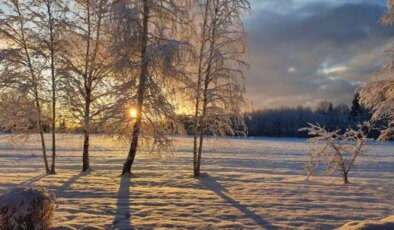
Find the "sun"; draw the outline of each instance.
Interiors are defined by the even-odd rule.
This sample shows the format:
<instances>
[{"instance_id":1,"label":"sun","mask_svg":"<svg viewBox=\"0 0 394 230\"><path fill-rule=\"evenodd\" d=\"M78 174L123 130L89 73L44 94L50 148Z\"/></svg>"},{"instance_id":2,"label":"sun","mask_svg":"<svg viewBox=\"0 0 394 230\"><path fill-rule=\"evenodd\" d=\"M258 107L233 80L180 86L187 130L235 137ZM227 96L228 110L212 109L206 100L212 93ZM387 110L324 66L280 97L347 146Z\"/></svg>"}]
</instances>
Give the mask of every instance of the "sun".
<instances>
[{"instance_id":1,"label":"sun","mask_svg":"<svg viewBox=\"0 0 394 230\"><path fill-rule=\"evenodd\" d=\"M131 118L133 118L133 119L137 118L138 114L138 112L136 108L131 108L129 112Z\"/></svg>"}]
</instances>

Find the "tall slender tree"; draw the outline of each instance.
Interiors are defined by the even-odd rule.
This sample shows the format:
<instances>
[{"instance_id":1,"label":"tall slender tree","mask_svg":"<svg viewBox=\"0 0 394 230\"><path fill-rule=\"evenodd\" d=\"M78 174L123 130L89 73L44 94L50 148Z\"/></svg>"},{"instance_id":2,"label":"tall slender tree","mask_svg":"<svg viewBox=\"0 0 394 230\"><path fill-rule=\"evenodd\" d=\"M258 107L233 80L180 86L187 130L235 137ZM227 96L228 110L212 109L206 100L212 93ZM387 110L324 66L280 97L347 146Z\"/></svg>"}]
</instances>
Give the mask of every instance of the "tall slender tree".
<instances>
[{"instance_id":1,"label":"tall slender tree","mask_svg":"<svg viewBox=\"0 0 394 230\"><path fill-rule=\"evenodd\" d=\"M50 173L47 157L44 133L43 105L44 99L44 71L45 63L38 53L37 45L39 42L37 31L34 30L34 25L32 22L36 19L36 15L31 14L29 2L16 0L9 0L5 1L1 1L1 9L3 9L0 21L0 31L2 38L8 45L1 50L1 64L3 67L1 74L3 84L9 87L22 91L21 93L26 92L31 97L35 107L35 118L36 128L39 134L41 142L43 158L46 172Z\"/></svg>"},{"instance_id":2,"label":"tall slender tree","mask_svg":"<svg viewBox=\"0 0 394 230\"><path fill-rule=\"evenodd\" d=\"M142 16L143 20L142 25L141 56L140 74L138 83L136 108L137 114L134 126L133 127L132 136L129 153L123 167L122 174L131 173L131 168L134 161L137 150L139 136L142 122L142 118L141 114L145 95L147 79L148 79L148 63L149 65L147 54L148 39L149 29L148 20L149 22L150 12L151 8L149 0L143 0L143 9Z\"/></svg>"},{"instance_id":3,"label":"tall slender tree","mask_svg":"<svg viewBox=\"0 0 394 230\"><path fill-rule=\"evenodd\" d=\"M50 90L51 112L51 127L52 161L50 171L51 174L55 174L56 158L56 113L57 109L56 106L58 89L57 88L57 81L56 70L59 66L57 59L64 43L62 40L67 25L66 14L68 10L67 1L49 0L32 0L29 7L30 13L35 15L37 19L33 21L36 27L39 32L38 36L39 44L37 48L43 59L47 60L47 68L49 71L50 79L49 81L51 86Z\"/></svg>"},{"instance_id":4,"label":"tall slender tree","mask_svg":"<svg viewBox=\"0 0 394 230\"><path fill-rule=\"evenodd\" d=\"M134 104L137 114L133 125L129 152L123 167L122 174L130 173L137 152L140 136L153 138L155 144L164 144L170 141L166 134L171 130L161 124L163 119L174 124L170 127L180 127L179 125L175 125L176 121L175 109L168 98L171 93L176 80L178 81L185 77L183 69L183 62L190 50L188 43L184 40L180 31L184 24L188 22L188 10L189 1L167 0L158 0L158 1L146 0L142 1L130 1L126 4L131 14L137 14L136 18L139 22L133 24L140 25L136 40L139 44L136 50L132 51L137 58L134 65L128 64L127 68L138 68L137 87Z\"/></svg>"},{"instance_id":5,"label":"tall slender tree","mask_svg":"<svg viewBox=\"0 0 394 230\"><path fill-rule=\"evenodd\" d=\"M112 67L113 59L109 50L110 38L109 34L109 29L106 23L110 8L111 2L107 0L100 0L96 1L88 0L82 1L74 1L70 6L69 18L73 23L70 30L67 34L66 48L60 55L62 67L59 71L62 76L59 84L63 93L64 106L70 110L69 117L70 121L79 124L82 129L83 137L82 171L90 170L90 159L89 155L90 137L91 132L96 131L98 127L97 123L112 101L109 99L113 92L112 76L113 78Z\"/></svg>"},{"instance_id":6,"label":"tall slender tree","mask_svg":"<svg viewBox=\"0 0 394 230\"><path fill-rule=\"evenodd\" d=\"M234 129L233 127L240 127L242 120L240 107L244 101L243 95L244 91L243 82L244 76L244 72L247 66L246 57L246 42L242 19L242 14L250 10L250 5L248 0L207 0L199 2L199 9L203 16L196 19L201 21L199 31L197 44L198 54L194 104L195 104L194 120L194 139L193 154L194 176L199 176L202 155L203 141L206 134L217 135L221 136L237 134L239 130Z\"/></svg>"}]
</instances>

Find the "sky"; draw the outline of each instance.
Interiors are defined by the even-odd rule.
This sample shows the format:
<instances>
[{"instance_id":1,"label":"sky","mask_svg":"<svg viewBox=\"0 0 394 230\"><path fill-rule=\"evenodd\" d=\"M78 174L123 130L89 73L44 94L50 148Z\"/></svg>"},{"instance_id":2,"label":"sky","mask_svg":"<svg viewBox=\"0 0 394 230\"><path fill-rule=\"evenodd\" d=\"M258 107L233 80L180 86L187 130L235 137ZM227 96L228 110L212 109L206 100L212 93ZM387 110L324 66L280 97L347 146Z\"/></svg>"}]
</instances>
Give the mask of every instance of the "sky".
<instances>
[{"instance_id":1,"label":"sky","mask_svg":"<svg viewBox=\"0 0 394 230\"><path fill-rule=\"evenodd\" d=\"M245 19L245 25L249 40L250 58L250 66L246 79L247 95L253 109L259 109L273 107L307 105L313 106L322 100L329 100L336 104L343 103L351 104L355 89L372 76L388 58L385 51L394 44L394 27L383 26L378 23L379 18L385 11L385 0L251 0L253 13Z\"/></svg>"}]
</instances>

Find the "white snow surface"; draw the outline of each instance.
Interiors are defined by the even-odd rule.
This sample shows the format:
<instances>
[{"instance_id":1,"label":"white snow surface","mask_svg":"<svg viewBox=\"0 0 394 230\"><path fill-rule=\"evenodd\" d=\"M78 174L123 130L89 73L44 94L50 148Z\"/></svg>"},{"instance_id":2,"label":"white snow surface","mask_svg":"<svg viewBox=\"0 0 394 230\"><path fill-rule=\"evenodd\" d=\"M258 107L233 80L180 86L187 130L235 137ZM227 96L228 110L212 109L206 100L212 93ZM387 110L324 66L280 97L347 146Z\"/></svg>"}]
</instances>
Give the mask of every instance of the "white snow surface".
<instances>
[{"instance_id":1,"label":"white snow surface","mask_svg":"<svg viewBox=\"0 0 394 230\"><path fill-rule=\"evenodd\" d=\"M315 176L305 182L304 164L307 147L304 139L277 138L263 138L208 140L203 155L202 170L205 174L199 179L192 178L192 138L177 138L175 152L160 159L138 155L131 176L120 176L122 166L128 150L128 144L116 141L112 138L96 136L92 137L90 160L93 170L85 173L80 173L82 157L82 137L78 135L59 135L58 140L57 175L45 175L38 137L34 136L27 140L17 140L13 144L7 135L0 135L0 196L6 189L18 186L34 186L45 187L56 194L55 226L69 226L69 229L79 229L85 226L97 227L105 229L154 228L190 228L211 229L224 228L277 229L333 229L352 221L379 220L394 214L394 143L371 143L367 155L360 157L357 166L349 175L350 185L343 185L340 176Z\"/></svg>"},{"instance_id":2,"label":"white snow surface","mask_svg":"<svg viewBox=\"0 0 394 230\"><path fill-rule=\"evenodd\" d=\"M394 229L394 215L383 219L371 221L371 220L360 221L358 222L356 221L348 223L337 229L340 230L389 230Z\"/></svg>"}]
</instances>

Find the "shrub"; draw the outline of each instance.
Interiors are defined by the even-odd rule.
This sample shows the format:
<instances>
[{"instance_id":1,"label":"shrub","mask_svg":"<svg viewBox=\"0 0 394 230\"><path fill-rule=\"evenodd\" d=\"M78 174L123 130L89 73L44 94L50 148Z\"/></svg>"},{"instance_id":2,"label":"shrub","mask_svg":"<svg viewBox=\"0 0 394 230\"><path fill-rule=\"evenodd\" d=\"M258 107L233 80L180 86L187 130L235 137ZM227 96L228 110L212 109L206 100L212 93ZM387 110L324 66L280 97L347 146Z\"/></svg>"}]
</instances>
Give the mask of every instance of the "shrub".
<instances>
[{"instance_id":1,"label":"shrub","mask_svg":"<svg viewBox=\"0 0 394 230\"><path fill-rule=\"evenodd\" d=\"M4 195L0 197L0 230L16 229L27 230L44 230L49 229L55 208L55 198L53 194L42 188L14 188L14 189L7 191Z\"/></svg>"},{"instance_id":2,"label":"shrub","mask_svg":"<svg viewBox=\"0 0 394 230\"><path fill-rule=\"evenodd\" d=\"M340 173L345 184L348 183L348 174L352 167L355 163L358 156L366 152L367 134L371 129L371 125L367 122L359 126L357 130L349 128L343 134L340 130L328 131L319 125L314 125L310 124L310 127L300 129L300 131L308 131L309 135L313 137L308 139L307 143L309 147L308 156L308 160L305 168L307 172L307 179L314 174L318 168L323 168L326 174L332 174L336 172Z\"/></svg>"}]
</instances>

